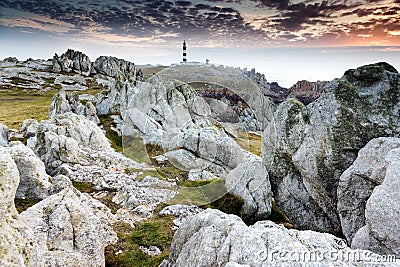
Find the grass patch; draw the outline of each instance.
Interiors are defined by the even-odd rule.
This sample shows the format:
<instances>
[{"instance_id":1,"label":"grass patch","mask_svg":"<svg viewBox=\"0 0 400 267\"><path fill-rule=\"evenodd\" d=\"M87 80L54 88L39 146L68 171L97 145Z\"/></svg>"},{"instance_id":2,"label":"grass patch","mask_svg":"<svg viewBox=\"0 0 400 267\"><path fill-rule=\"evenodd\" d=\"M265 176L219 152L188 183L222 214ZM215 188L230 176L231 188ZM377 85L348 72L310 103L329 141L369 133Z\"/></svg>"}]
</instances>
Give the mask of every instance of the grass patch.
<instances>
[{"instance_id":1,"label":"grass patch","mask_svg":"<svg viewBox=\"0 0 400 267\"><path fill-rule=\"evenodd\" d=\"M105 250L106 266L121 267L131 266L146 267L157 267L164 259L168 259L173 236L174 234L172 228L175 217L171 216L164 216L156 215L151 218L138 224L134 229L125 223L117 223L114 227L119 239L117 243L113 245L107 246ZM151 246L157 246L162 251L161 255L153 257L148 256L140 250L140 246L150 247ZM120 251L121 253L116 253Z\"/></svg>"},{"instance_id":2,"label":"grass patch","mask_svg":"<svg viewBox=\"0 0 400 267\"><path fill-rule=\"evenodd\" d=\"M116 126L113 119L109 116L99 116L101 126L102 124L106 132L106 137L110 140L111 144L112 147L118 152L123 152L122 141L122 137L118 135L119 134L111 129L111 128Z\"/></svg>"},{"instance_id":3,"label":"grass patch","mask_svg":"<svg viewBox=\"0 0 400 267\"><path fill-rule=\"evenodd\" d=\"M18 212L19 213L20 213L26 210L30 207L36 204L42 200L38 199L28 199L30 198L23 199L15 198L14 201L15 206Z\"/></svg>"},{"instance_id":4,"label":"grass patch","mask_svg":"<svg viewBox=\"0 0 400 267\"><path fill-rule=\"evenodd\" d=\"M235 140L239 145L241 147L245 150L250 152L256 155L261 157L262 153L262 136L255 133L247 132L237 132L237 136L238 136Z\"/></svg>"},{"instance_id":5,"label":"grass patch","mask_svg":"<svg viewBox=\"0 0 400 267\"><path fill-rule=\"evenodd\" d=\"M112 201L112 199L115 195L115 193L110 193L106 196L101 198L95 198L98 200L109 208L114 215L122 206Z\"/></svg>"},{"instance_id":6,"label":"grass patch","mask_svg":"<svg viewBox=\"0 0 400 267\"><path fill-rule=\"evenodd\" d=\"M91 193L95 192L95 191L92 184L88 182L82 182L72 181L73 186L78 190L83 193Z\"/></svg>"},{"instance_id":7,"label":"grass patch","mask_svg":"<svg viewBox=\"0 0 400 267\"><path fill-rule=\"evenodd\" d=\"M169 201L168 205L181 204L202 206L207 205L213 202L223 196L227 194L224 184L225 183L224 179L215 179L217 180L209 181L194 182L188 181L180 182L180 186L177 190L179 193L173 199Z\"/></svg>"},{"instance_id":8,"label":"grass patch","mask_svg":"<svg viewBox=\"0 0 400 267\"><path fill-rule=\"evenodd\" d=\"M26 119L35 119L39 121L43 120L48 119L48 110L51 103L53 97L56 92L54 91L49 91L44 93L40 93L36 91L32 90L7 90L3 91L0 91L0 123L7 125L10 128L19 129L20 125Z\"/></svg>"},{"instance_id":9,"label":"grass patch","mask_svg":"<svg viewBox=\"0 0 400 267\"><path fill-rule=\"evenodd\" d=\"M137 177L137 180L140 180L146 177L147 176L155 177L158 178L162 178L162 176L157 169L153 170L144 170L132 168L126 168L125 171L126 174L132 174L141 172L143 174L139 174Z\"/></svg>"},{"instance_id":10,"label":"grass patch","mask_svg":"<svg viewBox=\"0 0 400 267\"><path fill-rule=\"evenodd\" d=\"M139 65L138 68L142 70L144 78L145 79L147 79L151 77L155 74L156 74L161 71L169 67L165 66L157 66L147 67L141 68Z\"/></svg>"}]
</instances>

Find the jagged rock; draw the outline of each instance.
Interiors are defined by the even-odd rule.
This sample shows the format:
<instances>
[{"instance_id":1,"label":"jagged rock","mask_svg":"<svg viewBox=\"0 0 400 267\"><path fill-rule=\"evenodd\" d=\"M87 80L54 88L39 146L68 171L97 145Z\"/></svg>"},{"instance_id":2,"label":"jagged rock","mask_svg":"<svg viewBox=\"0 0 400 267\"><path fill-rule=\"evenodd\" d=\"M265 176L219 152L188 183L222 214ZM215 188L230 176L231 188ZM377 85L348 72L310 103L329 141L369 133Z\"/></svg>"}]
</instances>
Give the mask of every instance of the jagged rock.
<instances>
[{"instance_id":1,"label":"jagged rock","mask_svg":"<svg viewBox=\"0 0 400 267\"><path fill-rule=\"evenodd\" d=\"M289 230L270 221L260 221L248 228L236 215L228 215L216 210L208 209L190 218L179 228L174 237L171 247L171 251L168 263L164 262L164 266L178 267L183 266L226 266L225 264L240 266L305 266L358 266L372 262L378 262L379 256L368 251L358 250L352 250L346 246L346 242L330 234L307 231ZM348 258L342 257L331 257L331 255L349 255ZM306 257L311 254L316 257Z\"/></svg>"},{"instance_id":2,"label":"jagged rock","mask_svg":"<svg viewBox=\"0 0 400 267\"><path fill-rule=\"evenodd\" d=\"M114 58L116 57L99 56L101 57L97 58L93 65L93 66L98 74L101 74L113 77L120 73L124 75L127 79L137 80L138 74L138 70L134 64L134 63L122 59Z\"/></svg>"},{"instance_id":3,"label":"jagged rock","mask_svg":"<svg viewBox=\"0 0 400 267\"><path fill-rule=\"evenodd\" d=\"M45 164L47 172L52 173L64 163L70 163L88 165L91 158L94 157L93 151L100 151L106 153L112 151L111 147L107 138L99 127L85 117L68 112L57 116L47 121L43 121L39 124L36 137L36 141L32 144L32 148Z\"/></svg>"},{"instance_id":4,"label":"jagged rock","mask_svg":"<svg viewBox=\"0 0 400 267\"><path fill-rule=\"evenodd\" d=\"M338 209L344 234L353 248L368 249L381 254L400 256L400 236L398 231L394 230L391 222L399 220L400 208L398 204L399 198L397 193L399 189L400 185L398 177L400 173L400 139L396 138L378 138L370 141L364 148L360 150L358 158L349 169L344 172L341 177L338 189Z\"/></svg>"},{"instance_id":5,"label":"jagged rock","mask_svg":"<svg viewBox=\"0 0 400 267\"><path fill-rule=\"evenodd\" d=\"M107 115L121 113L127 108L129 102L132 97L138 90L135 86L135 83L128 80L121 74L115 76L115 81L112 82L109 87L110 89L97 95L96 109L98 115ZM138 81L139 86L140 88L140 84Z\"/></svg>"},{"instance_id":6,"label":"jagged rock","mask_svg":"<svg viewBox=\"0 0 400 267\"><path fill-rule=\"evenodd\" d=\"M23 134L24 138L28 138L36 136L38 130L39 124L39 123L37 120L33 119L27 119L23 121L21 125L21 131Z\"/></svg>"},{"instance_id":7,"label":"jagged rock","mask_svg":"<svg viewBox=\"0 0 400 267\"><path fill-rule=\"evenodd\" d=\"M0 146L8 146L8 127L2 124L0 124Z\"/></svg>"},{"instance_id":8,"label":"jagged rock","mask_svg":"<svg viewBox=\"0 0 400 267\"><path fill-rule=\"evenodd\" d=\"M341 228L339 216L336 208L337 202L337 191L340 175L353 163L357 156L357 152L373 138L384 136L400 136L400 120L398 114L400 107L400 95L398 91L400 80L400 75L384 63L377 64L361 67L356 71L349 71L340 79L334 80L325 87L323 95L306 107L290 99L276 110L274 122L269 125L264 133L263 144L263 155L264 163L269 172L272 188L277 204L289 218L296 228L323 231L340 234ZM372 80L353 74L365 72L364 70L375 73L370 75L379 77Z\"/></svg>"},{"instance_id":9,"label":"jagged rock","mask_svg":"<svg viewBox=\"0 0 400 267\"><path fill-rule=\"evenodd\" d=\"M105 266L104 249L107 245L117 242L117 238L116 234L112 229L111 224L116 221L109 209L98 201L85 194L82 194L73 189L65 189L59 193L49 197L21 213L21 217L25 219L34 232L36 240L38 244L39 252L44 258L43 266Z\"/></svg>"},{"instance_id":10,"label":"jagged rock","mask_svg":"<svg viewBox=\"0 0 400 267\"><path fill-rule=\"evenodd\" d=\"M337 208L340 216L343 232L350 245L354 236L359 229L365 225L365 210L367 202L373 192L374 188L382 184L385 179L386 173L389 163L385 157L394 149L400 147L400 139L394 138L378 138L372 140L363 148L359 152L356 161L341 175L338 188L338 201Z\"/></svg>"},{"instance_id":11,"label":"jagged rock","mask_svg":"<svg viewBox=\"0 0 400 267\"><path fill-rule=\"evenodd\" d=\"M100 120L97 116L95 106L91 102L87 102L84 106L79 100L79 94L75 92L67 93L62 90L54 96L51 104L49 110L49 118L52 119L55 115L63 114L68 112L72 112L78 115L83 115L96 124L99 124Z\"/></svg>"},{"instance_id":12,"label":"jagged rock","mask_svg":"<svg viewBox=\"0 0 400 267\"><path fill-rule=\"evenodd\" d=\"M228 192L243 199L243 205L242 210L243 218L247 221L256 221L264 219L267 219L271 212L271 197L272 199L271 186L269 180L268 173L265 167L263 166L261 158L256 159L256 160L243 163L238 166L227 175L225 182L225 187Z\"/></svg>"},{"instance_id":13,"label":"jagged rock","mask_svg":"<svg viewBox=\"0 0 400 267\"><path fill-rule=\"evenodd\" d=\"M6 148L0 147L0 248L1 252L0 263L1 266L39 266L40 256L36 252L37 247L33 240L33 233L27 226L24 221L19 219L14 203L15 194L19 183L19 175L17 166Z\"/></svg>"},{"instance_id":14,"label":"jagged rock","mask_svg":"<svg viewBox=\"0 0 400 267\"><path fill-rule=\"evenodd\" d=\"M178 229L180 225L182 225L189 218L203 211L204 210L194 205L190 206L186 205L176 204L177 205L173 205L165 207L159 214L163 216L165 216L172 215L178 217L173 221L175 226L176 227L173 227L174 230Z\"/></svg>"},{"instance_id":15,"label":"jagged rock","mask_svg":"<svg viewBox=\"0 0 400 267\"><path fill-rule=\"evenodd\" d=\"M36 156L32 150L24 145L20 142L11 142L9 148L7 148L9 152L17 166L19 172L20 178L20 182L16 194L16 198L27 198L42 199L48 197L52 188L50 181L51 177L46 174L45 166L43 162Z\"/></svg>"},{"instance_id":16,"label":"jagged rock","mask_svg":"<svg viewBox=\"0 0 400 267\"><path fill-rule=\"evenodd\" d=\"M310 82L305 80L304 80L298 82L289 89L290 90L290 94L304 104L307 105L320 97L324 87L329 83L325 81Z\"/></svg>"},{"instance_id":17,"label":"jagged rock","mask_svg":"<svg viewBox=\"0 0 400 267\"><path fill-rule=\"evenodd\" d=\"M68 49L66 53L63 54L59 57L56 53L54 56L52 61L53 67L53 71L58 72L66 72L68 73L73 72L81 74L84 76L90 76L92 67L92 64L88 56L81 52L72 50L73 49Z\"/></svg>"},{"instance_id":18,"label":"jagged rock","mask_svg":"<svg viewBox=\"0 0 400 267\"><path fill-rule=\"evenodd\" d=\"M8 57L4 59L5 62L16 63L14 64L18 63L18 59L15 57Z\"/></svg>"}]
</instances>

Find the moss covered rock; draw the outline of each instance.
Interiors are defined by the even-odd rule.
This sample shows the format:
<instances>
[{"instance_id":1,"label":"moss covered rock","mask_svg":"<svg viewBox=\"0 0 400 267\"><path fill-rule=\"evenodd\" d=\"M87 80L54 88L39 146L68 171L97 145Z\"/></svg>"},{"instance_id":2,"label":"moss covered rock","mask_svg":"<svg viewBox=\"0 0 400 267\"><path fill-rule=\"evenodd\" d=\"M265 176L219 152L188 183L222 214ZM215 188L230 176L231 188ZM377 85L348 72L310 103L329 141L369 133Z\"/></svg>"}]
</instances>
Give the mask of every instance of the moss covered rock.
<instances>
[{"instance_id":1,"label":"moss covered rock","mask_svg":"<svg viewBox=\"0 0 400 267\"><path fill-rule=\"evenodd\" d=\"M400 76L396 70L387 63L378 63L347 71L341 79L336 79L326 86L321 97L306 107L288 100L279 107L275 113L274 120L264 133L263 148L264 164L268 168L273 192L277 203L297 228L331 232L340 235L342 231L336 207L337 203L337 189L340 175L351 165L356 158L358 151L368 143L373 138L385 136L400 137L400 119L398 115L400 110Z\"/></svg>"}]
</instances>

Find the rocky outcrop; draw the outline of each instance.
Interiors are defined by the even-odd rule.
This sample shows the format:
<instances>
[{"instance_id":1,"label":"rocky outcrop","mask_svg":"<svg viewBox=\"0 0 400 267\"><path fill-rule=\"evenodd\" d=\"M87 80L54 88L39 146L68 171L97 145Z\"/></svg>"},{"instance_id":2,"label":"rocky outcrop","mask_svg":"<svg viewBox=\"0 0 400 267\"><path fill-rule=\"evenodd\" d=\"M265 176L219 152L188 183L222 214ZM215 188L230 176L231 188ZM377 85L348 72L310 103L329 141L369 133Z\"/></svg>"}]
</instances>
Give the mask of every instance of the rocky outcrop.
<instances>
[{"instance_id":1,"label":"rocky outcrop","mask_svg":"<svg viewBox=\"0 0 400 267\"><path fill-rule=\"evenodd\" d=\"M344 241L332 235L309 231L288 230L281 226L269 221L260 221L248 228L236 215L228 215L216 210L208 209L190 218L180 226L173 239L169 261L162 266L172 266L176 267L185 266L263 266L332 266L336 265L345 266L358 266L365 263L378 262L379 256L368 251L358 250L350 250ZM334 257L331 255L339 255Z\"/></svg>"},{"instance_id":2,"label":"rocky outcrop","mask_svg":"<svg viewBox=\"0 0 400 267\"><path fill-rule=\"evenodd\" d=\"M271 212L271 206L272 208L271 200L272 196L270 183L267 170L263 165L261 158L256 158L256 159L242 163L233 170L226 176L225 187L228 192L243 199L242 213L244 221L253 221L253 222L264 219L267 219Z\"/></svg>"},{"instance_id":3,"label":"rocky outcrop","mask_svg":"<svg viewBox=\"0 0 400 267\"><path fill-rule=\"evenodd\" d=\"M33 233L27 226L24 221L19 219L14 204L14 198L19 182L19 175L17 166L6 148L0 147L0 248L1 252L0 263L1 266L40 266L39 261L40 255L37 254L37 247L33 240Z\"/></svg>"},{"instance_id":4,"label":"rocky outcrop","mask_svg":"<svg viewBox=\"0 0 400 267\"><path fill-rule=\"evenodd\" d=\"M174 225L173 229L175 230L179 228L179 226L185 223L187 219L188 219L204 210L194 205L190 206L186 205L176 204L177 205L173 205L165 207L159 214L163 216L167 216L171 215L177 217L174 221Z\"/></svg>"},{"instance_id":5,"label":"rocky outcrop","mask_svg":"<svg viewBox=\"0 0 400 267\"><path fill-rule=\"evenodd\" d=\"M101 56L94 62L93 66L98 74L108 75L106 76L114 77L118 74L123 74L126 79L134 81L140 79L140 72L133 63L125 60L113 57Z\"/></svg>"},{"instance_id":6,"label":"rocky outcrop","mask_svg":"<svg viewBox=\"0 0 400 267\"><path fill-rule=\"evenodd\" d=\"M60 57L56 54L54 56L52 61L53 67L53 72L68 72L66 73L74 72L80 74L84 76L89 76L92 72L92 64L88 56L81 52L70 49L68 49L66 53L62 54Z\"/></svg>"},{"instance_id":7,"label":"rocky outcrop","mask_svg":"<svg viewBox=\"0 0 400 267\"><path fill-rule=\"evenodd\" d=\"M397 231L393 231L393 226L391 222L399 220L399 215L400 208L398 204L398 199L397 192L399 185L398 179L399 175L400 157L400 139L396 138L378 138L372 140L359 152L358 157L351 167L344 172L340 178L338 190L338 211L340 216L343 232L352 247L372 250L378 253L382 253L390 255L400 255L400 239Z\"/></svg>"},{"instance_id":8,"label":"rocky outcrop","mask_svg":"<svg viewBox=\"0 0 400 267\"><path fill-rule=\"evenodd\" d=\"M116 221L109 209L98 201L93 199L89 195L82 194L73 189L65 189L59 193L51 196L25 211L21 213L21 217L26 220L30 228L32 228L39 248L39 254L43 255L43 266L105 266L104 247L117 241L116 233L112 229L110 225Z\"/></svg>"},{"instance_id":9,"label":"rocky outcrop","mask_svg":"<svg viewBox=\"0 0 400 267\"><path fill-rule=\"evenodd\" d=\"M0 124L0 146L7 146L8 144L8 127L2 124Z\"/></svg>"},{"instance_id":10,"label":"rocky outcrop","mask_svg":"<svg viewBox=\"0 0 400 267\"><path fill-rule=\"evenodd\" d=\"M400 136L400 121L398 115L400 108L400 96L399 91L400 75L388 63L378 63L361 67L356 70L347 71L341 79L334 80L325 87L323 95L317 100L305 107L302 103L290 99L278 107L274 116L274 122L269 125L264 133L263 144L263 155L264 163L269 172L273 193L278 205L289 218L296 228L323 231L340 234L341 230L340 220L336 207L338 198L337 191L340 175L353 163L357 156L357 152L373 138L384 136Z\"/></svg>"},{"instance_id":11,"label":"rocky outcrop","mask_svg":"<svg viewBox=\"0 0 400 267\"><path fill-rule=\"evenodd\" d=\"M325 81L310 82L305 80L298 82L289 89L290 91L291 96L292 96L304 104L307 105L320 97L324 87L329 83Z\"/></svg>"},{"instance_id":12,"label":"rocky outcrop","mask_svg":"<svg viewBox=\"0 0 400 267\"><path fill-rule=\"evenodd\" d=\"M62 114L69 112L73 112L73 113L87 117L88 119L98 125L100 122L96 112L96 108L93 103L89 101L84 105L79 100L79 94L75 92L71 92L67 93L62 90L54 96L51 104L49 110L49 118L51 119L57 115Z\"/></svg>"},{"instance_id":13,"label":"rocky outcrop","mask_svg":"<svg viewBox=\"0 0 400 267\"><path fill-rule=\"evenodd\" d=\"M123 75L116 75L115 80L110 86L109 90L97 95L96 109L98 115L104 115L119 114L125 110L126 110L129 102L132 97L138 90L135 86L135 84L126 79Z\"/></svg>"},{"instance_id":14,"label":"rocky outcrop","mask_svg":"<svg viewBox=\"0 0 400 267\"><path fill-rule=\"evenodd\" d=\"M46 174L45 166L41 160L37 157L31 149L19 142L11 142L10 145L7 149L12 157L17 166L19 172L20 178L20 182L16 194L16 198L27 198L42 199L48 197L52 188L50 181L51 177Z\"/></svg>"},{"instance_id":15,"label":"rocky outcrop","mask_svg":"<svg viewBox=\"0 0 400 267\"><path fill-rule=\"evenodd\" d=\"M258 73L254 68L249 71L246 69L243 70L244 75L248 76L251 80L259 86L265 96L267 96L272 99L275 103L281 103L287 97L290 92L288 89L281 87L278 83L274 82L269 83L266 78L264 74Z\"/></svg>"}]
</instances>

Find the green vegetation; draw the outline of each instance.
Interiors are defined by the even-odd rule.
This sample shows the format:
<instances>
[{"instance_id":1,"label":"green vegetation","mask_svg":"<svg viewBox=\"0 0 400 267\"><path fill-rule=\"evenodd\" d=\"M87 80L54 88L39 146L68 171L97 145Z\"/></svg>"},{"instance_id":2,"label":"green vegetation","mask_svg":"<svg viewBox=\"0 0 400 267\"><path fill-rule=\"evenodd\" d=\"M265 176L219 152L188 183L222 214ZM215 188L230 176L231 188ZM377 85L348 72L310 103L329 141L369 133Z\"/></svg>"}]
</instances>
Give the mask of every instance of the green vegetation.
<instances>
[{"instance_id":1,"label":"green vegetation","mask_svg":"<svg viewBox=\"0 0 400 267\"><path fill-rule=\"evenodd\" d=\"M127 168L126 170L125 168L125 173L128 174L139 173L143 173L137 176L137 180L141 180L147 176L155 177L159 178L163 178L162 176L157 169L153 170L143 170L131 168Z\"/></svg>"},{"instance_id":2,"label":"green vegetation","mask_svg":"<svg viewBox=\"0 0 400 267\"><path fill-rule=\"evenodd\" d=\"M106 262L106 266L119 267L135 266L136 267L154 267L159 265L164 259L168 259L170 251L170 247L174 233L172 229L174 217L172 216L164 216L156 215L151 218L143 222L137 224L134 229L125 223L117 223L114 227L119 239L116 244L108 246L105 251ZM161 250L162 254L158 256L152 257L148 256L140 250L140 246L148 247L152 246L156 246ZM159 211L155 213L158 214Z\"/></svg>"},{"instance_id":3,"label":"green vegetation","mask_svg":"<svg viewBox=\"0 0 400 267\"><path fill-rule=\"evenodd\" d=\"M82 182L72 181L73 186L78 190L83 193L92 193L96 191L94 189L93 191L93 187L92 183L86 182Z\"/></svg>"},{"instance_id":4,"label":"green vegetation","mask_svg":"<svg viewBox=\"0 0 400 267\"><path fill-rule=\"evenodd\" d=\"M169 67L165 66L153 67L148 67L140 68L140 66L138 67L142 70L144 77L144 79L147 79L151 77L155 74L156 74L161 71Z\"/></svg>"},{"instance_id":5,"label":"green vegetation","mask_svg":"<svg viewBox=\"0 0 400 267\"><path fill-rule=\"evenodd\" d=\"M52 100L53 96L56 92L52 90L47 92L38 92L34 90L30 91L26 90L23 91L19 90L0 90L0 123L7 125L10 128L14 128L18 129L23 121L26 119L35 119L39 121L46 119L48 119L48 110Z\"/></svg>"},{"instance_id":6,"label":"green vegetation","mask_svg":"<svg viewBox=\"0 0 400 267\"><path fill-rule=\"evenodd\" d=\"M248 151L252 153L261 157L262 153L262 139L261 135L255 133L247 132L239 132L237 133L238 137L234 140L239 144L239 146Z\"/></svg>"},{"instance_id":7,"label":"green vegetation","mask_svg":"<svg viewBox=\"0 0 400 267\"><path fill-rule=\"evenodd\" d=\"M36 204L42 200L38 199L33 199L27 198L25 199L15 198L14 201L15 206L19 214L20 213L24 211L30 207Z\"/></svg>"},{"instance_id":8,"label":"green vegetation","mask_svg":"<svg viewBox=\"0 0 400 267\"><path fill-rule=\"evenodd\" d=\"M111 129L113 127L115 127L114 120L109 116L99 116L101 126L102 124L106 132L106 137L110 140L111 144L111 145L116 151L121 152L123 151L122 142L122 137L118 135L119 134Z\"/></svg>"},{"instance_id":9,"label":"green vegetation","mask_svg":"<svg viewBox=\"0 0 400 267\"><path fill-rule=\"evenodd\" d=\"M272 198L272 205L271 214L269 218L268 219L279 224L283 224L286 228L293 228L293 224L292 226L289 219L283 211L278 207L274 198Z\"/></svg>"}]
</instances>

